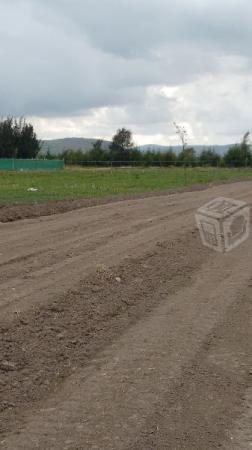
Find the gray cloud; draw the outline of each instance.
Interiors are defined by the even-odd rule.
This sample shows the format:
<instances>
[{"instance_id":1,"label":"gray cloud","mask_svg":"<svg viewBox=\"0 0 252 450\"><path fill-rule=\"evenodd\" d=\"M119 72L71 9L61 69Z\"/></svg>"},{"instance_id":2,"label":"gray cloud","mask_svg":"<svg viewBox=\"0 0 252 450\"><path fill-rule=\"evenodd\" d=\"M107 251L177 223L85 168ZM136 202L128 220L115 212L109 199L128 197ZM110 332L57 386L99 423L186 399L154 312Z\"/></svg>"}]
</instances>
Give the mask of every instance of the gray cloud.
<instances>
[{"instance_id":1,"label":"gray cloud","mask_svg":"<svg viewBox=\"0 0 252 450\"><path fill-rule=\"evenodd\" d=\"M9 3L0 2L0 59L1 63L0 82L0 102L2 115L9 114L48 118L89 117L96 108L121 108L123 118L143 134L150 132L164 133L165 124L176 115L184 122L191 121L198 130L197 122L203 122L202 126L207 134L211 124L216 127L215 118L220 112L226 121L240 123L237 127L237 134L243 125L240 121L242 104L240 100L250 98L252 88L249 78L251 71L251 44L252 33L250 22L252 4L247 0L224 0L220 2L216 0L180 0L172 2L164 0L85 0L13 0ZM162 95L150 96L149 86L179 86L178 97L182 91L188 102L182 101L179 97L168 98ZM212 77L210 105L215 97L215 115L199 96L203 94L208 97L204 82L208 83L209 73ZM237 74L223 91L220 84L231 74ZM228 98L235 92L236 103ZM103 129L103 125L97 122L95 127ZM199 89L192 88L200 81ZM246 114L251 111L245 107Z\"/></svg>"}]
</instances>

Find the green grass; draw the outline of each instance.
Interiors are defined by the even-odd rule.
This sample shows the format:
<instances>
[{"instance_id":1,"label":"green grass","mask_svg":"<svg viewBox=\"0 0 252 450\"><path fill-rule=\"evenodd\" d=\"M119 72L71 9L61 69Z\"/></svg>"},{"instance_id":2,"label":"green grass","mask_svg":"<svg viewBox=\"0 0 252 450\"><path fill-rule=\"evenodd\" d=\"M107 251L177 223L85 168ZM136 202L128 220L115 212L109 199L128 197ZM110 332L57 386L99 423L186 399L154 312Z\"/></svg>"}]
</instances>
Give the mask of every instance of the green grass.
<instances>
[{"instance_id":1,"label":"green grass","mask_svg":"<svg viewBox=\"0 0 252 450\"><path fill-rule=\"evenodd\" d=\"M51 200L76 199L82 198L114 196L121 194L141 193L153 191L164 191L170 188L182 187L186 185L190 186L196 184L205 184L214 181L226 181L238 179L252 178L252 169L215 169L189 168L185 170L181 168L152 168L142 169L138 168L136 169L108 169L104 170L86 169L66 169L65 171L53 172L0 172L0 204L6 204L28 202L41 202ZM37 188L38 192L29 192L27 188Z\"/></svg>"}]
</instances>

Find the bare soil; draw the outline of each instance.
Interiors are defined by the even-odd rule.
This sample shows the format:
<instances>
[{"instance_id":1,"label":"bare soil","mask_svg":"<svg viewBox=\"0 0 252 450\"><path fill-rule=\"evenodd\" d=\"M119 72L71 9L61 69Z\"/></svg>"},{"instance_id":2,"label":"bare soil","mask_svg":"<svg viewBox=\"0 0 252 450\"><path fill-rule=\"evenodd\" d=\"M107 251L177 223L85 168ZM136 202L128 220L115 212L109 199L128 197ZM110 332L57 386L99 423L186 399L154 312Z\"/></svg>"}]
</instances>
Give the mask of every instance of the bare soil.
<instances>
[{"instance_id":1,"label":"bare soil","mask_svg":"<svg viewBox=\"0 0 252 450\"><path fill-rule=\"evenodd\" d=\"M251 346L252 243L251 239L229 254L218 254L202 246L195 224L194 214L197 208L214 197L225 196L247 201L251 206L252 182L242 182L198 190L121 201L73 210L65 213L0 224L0 313L0 449L175 449L204 450L219 448L236 450L251 448Z\"/></svg>"}]
</instances>

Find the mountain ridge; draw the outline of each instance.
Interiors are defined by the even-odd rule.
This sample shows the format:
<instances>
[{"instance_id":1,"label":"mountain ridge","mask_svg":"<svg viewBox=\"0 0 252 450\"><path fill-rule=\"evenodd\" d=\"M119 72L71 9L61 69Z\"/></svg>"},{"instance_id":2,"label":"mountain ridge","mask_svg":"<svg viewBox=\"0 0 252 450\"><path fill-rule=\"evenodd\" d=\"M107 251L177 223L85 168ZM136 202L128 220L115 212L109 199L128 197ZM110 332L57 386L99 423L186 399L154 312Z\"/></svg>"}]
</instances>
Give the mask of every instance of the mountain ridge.
<instances>
[{"instance_id":1,"label":"mountain ridge","mask_svg":"<svg viewBox=\"0 0 252 450\"><path fill-rule=\"evenodd\" d=\"M92 145L98 140L95 138L77 138L74 137L70 138L64 138L48 140L41 140L41 152L45 153L49 150L51 154L56 155L61 153L66 150L71 150L78 151L76 150L86 151L92 148ZM172 146L170 145L147 144L143 145L137 146L141 151L145 152L149 150L154 151L159 151L163 152L172 149L175 153L179 153L181 150L181 146L179 145ZM191 146L198 152L199 152L205 149L213 148L216 152L222 155L225 153L232 144L222 145L202 145L198 144ZM103 140L103 149L107 150L112 141Z\"/></svg>"}]
</instances>

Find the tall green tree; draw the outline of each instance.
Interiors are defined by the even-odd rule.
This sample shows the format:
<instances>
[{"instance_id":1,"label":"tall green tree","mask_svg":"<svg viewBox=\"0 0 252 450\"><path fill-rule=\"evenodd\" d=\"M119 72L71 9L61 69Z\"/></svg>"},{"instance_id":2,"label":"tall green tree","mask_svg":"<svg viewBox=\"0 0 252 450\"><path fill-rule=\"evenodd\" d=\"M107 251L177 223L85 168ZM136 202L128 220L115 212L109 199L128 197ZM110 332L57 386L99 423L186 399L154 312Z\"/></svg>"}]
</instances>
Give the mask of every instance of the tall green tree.
<instances>
[{"instance_id":1,"label":"tall green tree","mask_svg":"<svg viewBox=\"0 0 252 450\"><path fill-rule=\"evenodd\" d=\"M132 136L132 132L129 130L125 128L120 128L114 136L111 144L110 145L110 155L112 160L117 161L128 161L130 158L130 152L134 145L133 143Z\"/></svg>"},{"instance_id":2,"label":"tall green tree","mask_svg":"<svg viewBox=\"0 0 252 450\"><path fill-rule=\"evenodd\" d=\"M243 137L241 144L241 151L243 152L245 160L245 166L251 164L252 157L250 139L250 133L248 130Z\"/></svg>"},{"instance_id":3,"label":"tall green tree","mask_svg":"<svg viewBox=\"0 0 252 450\"><path fill-rule=\"evenodd\" d=\"M38 155L40 148L40 143L37 137L32 124L27 123L25 119L22 118L18 120L12 117L10 117L0 120L0 158L34 158Z\"/></svg>"},{"instance_id":4,"label":"tall green tree","mask_svg":"<svg viewBox=\"0 0 252 450\"><path fill-rule=\"evenodd\" d=\"M18 125L11 116L7 118L0 121L0 158L11 158L16 157L17 153L19 129L18 131Z\"/></svg>"},{"instance_id":5,"label":"tall green tree","mask_svg":"<svg viewBox=\"0 0 252 450\"><path fill-rule=\"evenodd\" d=\"M17 157L20 158L36 158L39 152L40 148L40 143L38 140L32 124L28 124L24 119L20 123L18 138L17 143Z\"/></svg>"}]
</instances>

